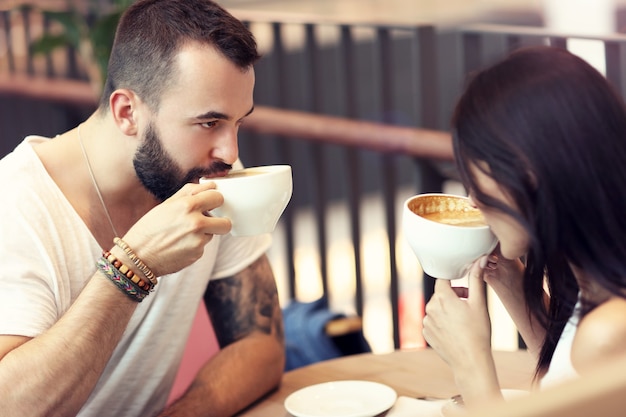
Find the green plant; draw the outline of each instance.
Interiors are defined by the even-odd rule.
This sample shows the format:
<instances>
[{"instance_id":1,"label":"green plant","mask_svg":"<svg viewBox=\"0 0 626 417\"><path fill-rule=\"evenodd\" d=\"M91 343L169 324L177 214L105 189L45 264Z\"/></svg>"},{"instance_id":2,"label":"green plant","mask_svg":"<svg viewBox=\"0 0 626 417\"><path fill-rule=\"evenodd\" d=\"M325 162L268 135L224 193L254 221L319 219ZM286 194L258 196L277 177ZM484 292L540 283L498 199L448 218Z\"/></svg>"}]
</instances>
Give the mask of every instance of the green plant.
<instances>
[{"instance_id":1,"label":"green plant","mask_svg":"<svg viewBox=\"0 0 626 417\"><path fill-rule=\"evenodd\" d=\"M60 32L47 33L32 42L30 46L32 54L47 54L58 48L71 46L77 51L86 68L88 78L96 90L101 90L106 76L107 66L116 28L122 13L132 4L133 0L112 0L109 7L104 10L98 4L98 0L89 0L86 10L79 10L72 1L66 10L59 11L39 9L35 6L25 5L20 7L38 10L51 21L59 23L61 28Z\"/></svg>"}]
</instances>

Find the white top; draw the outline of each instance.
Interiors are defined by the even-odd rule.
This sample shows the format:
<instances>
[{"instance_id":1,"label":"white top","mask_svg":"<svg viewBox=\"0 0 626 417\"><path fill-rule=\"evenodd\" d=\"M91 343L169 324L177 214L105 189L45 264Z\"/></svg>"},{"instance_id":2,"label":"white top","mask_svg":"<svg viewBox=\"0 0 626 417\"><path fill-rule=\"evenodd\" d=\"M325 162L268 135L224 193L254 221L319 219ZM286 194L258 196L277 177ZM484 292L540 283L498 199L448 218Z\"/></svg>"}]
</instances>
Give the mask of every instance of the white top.
<instances>
[{"instance_id":1,"label":"white top","mask_svg":"<svg viewBox=\"0 0 626 417\"><path fill-rule=\"evenodd\" d=\"M552 357L548 370L540 382L540 388L543 389L577 378L579 375L572 365L571 356L572 345L579 321L580 311L580 301L575 306L572 316L566 324L560 337Z\"/></svg>"},{"instance_id":2,"label":"white top","mask_svg":"<svg viewBox=\"0 0 626 417\"><path fill-rule=\"evenodd\" d=\"M0 334L36 337L51 327L67 310L96 270L95 262L101 255L102 250L86 226L49 175L30 145L50 139L30 135L15 150L0 161L0 192L3 202L0 206ZM78 416L121 417L153 416L164 407L173 383L196 311L209 280L230 276L249 265L267 250L271 242L271 235L249 238L226 236L216 236L207 244L203 257L180 272L161 278L154 291L138 306L94 391ZM110 311L111 320L115 320L115 311ZM79 361L89 358L75 358Z\"/></svg>"}]
</instances>

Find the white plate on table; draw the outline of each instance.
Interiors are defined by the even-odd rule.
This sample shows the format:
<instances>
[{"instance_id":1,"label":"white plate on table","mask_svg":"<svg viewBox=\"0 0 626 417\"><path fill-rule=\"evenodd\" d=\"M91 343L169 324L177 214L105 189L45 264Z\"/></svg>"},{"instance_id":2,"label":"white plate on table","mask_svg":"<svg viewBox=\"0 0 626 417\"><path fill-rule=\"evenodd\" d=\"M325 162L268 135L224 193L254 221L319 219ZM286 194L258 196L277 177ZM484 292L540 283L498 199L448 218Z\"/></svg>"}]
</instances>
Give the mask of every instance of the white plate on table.
<instances>
[{"instance_id":1,"label":"white plate on table","mask_svg":"<svg viewBox=\"0 0 626 417\"><path fill-rule=\"evenodd\" d=\"M389 386L371 381L343 380L318 384L303 388L289 395L286 399L284 405L288 412L296 417L373 417L387 410L393 406L398 394Z\"/></svg>"}]
</instances>

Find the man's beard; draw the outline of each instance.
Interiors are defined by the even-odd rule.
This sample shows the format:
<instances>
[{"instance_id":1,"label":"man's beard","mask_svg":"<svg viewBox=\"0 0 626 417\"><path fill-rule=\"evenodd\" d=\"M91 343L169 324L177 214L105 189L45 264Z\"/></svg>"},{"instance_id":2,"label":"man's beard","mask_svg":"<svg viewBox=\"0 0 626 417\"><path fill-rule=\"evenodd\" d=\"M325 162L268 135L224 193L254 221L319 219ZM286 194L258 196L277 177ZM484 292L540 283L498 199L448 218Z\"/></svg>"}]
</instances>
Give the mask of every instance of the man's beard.
<instances>
[{"instance_id":1,"label":"man's beard","mask_svg":"<svg viewBox=\"0 0 626 417\"><path fill-rule=\"evenodd\" d=\"M185 174L182 170L164 149L159 135L153 122L150 122L141 144L134 155L133 162L137 177L148 191L155 196L158 201L164 201L170 197L186 184L192 182L197 182L199 178L230 170L233 166L220 161L214 162L209 168L197 167L189 171Z\"/></svg>"}]
</instances>

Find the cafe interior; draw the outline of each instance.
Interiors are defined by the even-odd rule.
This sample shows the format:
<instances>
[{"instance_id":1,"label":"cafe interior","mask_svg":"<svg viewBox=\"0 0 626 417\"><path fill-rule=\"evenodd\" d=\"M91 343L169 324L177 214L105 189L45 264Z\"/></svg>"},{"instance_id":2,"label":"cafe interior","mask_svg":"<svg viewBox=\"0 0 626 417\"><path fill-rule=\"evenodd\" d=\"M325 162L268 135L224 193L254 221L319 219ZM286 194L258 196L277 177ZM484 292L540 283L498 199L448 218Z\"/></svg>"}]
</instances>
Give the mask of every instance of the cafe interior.
<instances>
[{"instance_id":1,"label":"cafe interior","mask_svg":"<svg viewBox=\"0 0 626 417\"><path fill-rule=\"evenodd\" d=\"M549 45L566 48L587 60L610 80L622 94L626 94L626 2L618 0L250 0L223 0L218 2L246 23L255 35L262 57L256 66L255 110L240 130L240 157L245 166L290 164L293 171L293 195L276 228L269 255L277 281L282 306L321 302L324 310L334 313L325 326L323 336L336 341L357 333L365 338L371 355L379 357L428 349L420 331L425 304L433 290L434 279L425 274L402 233L402 203L413 194L432 192L465 195L455 169L448 125L453 107L468 75L522 46ZM76 125L95 109L98 86L93 80L94 66L70 46L33 54L28 45L41 36L63 30L37 10L15 7L24 2L0 0L0 156L6 155L28 134L53 136ZM538 395L535 401L524 401L525 407L502 404L488 408L476 416L582 416L601 409L604 416L621 415L615 408L624 406L625 373L626 363L599 369L585 387L576 384ZM287 371L283 388L241 415L289 415L282 406L287 396L298 388L335 379L372 379L372 373L386 374L390 385L394 371L407 373L396 363L373 359L369 373L343 369L331 359L309 380L300 374L305 368ZM526 361L517 356L525 347L508 315L495 295L488 294L493 346L505 368L503 378L513 388L527 388ZM200 306L173 398L184 390L199 363L216 348L204 307ZM402 388L396 390L400 397L452 396L454 388ZM65 0L33 0L28 3L59 11L68 6ZM96 0L96 13L108 13L112 6L108 0ZM425 367L438 359L429 357L415 361ZM84 1L75 3L94 13ZM387 416L406 415L392 409ZM445 373L444 365L431 371ZM341 357L359 352L341 351Z\"/></svg>"}]
</instances>

